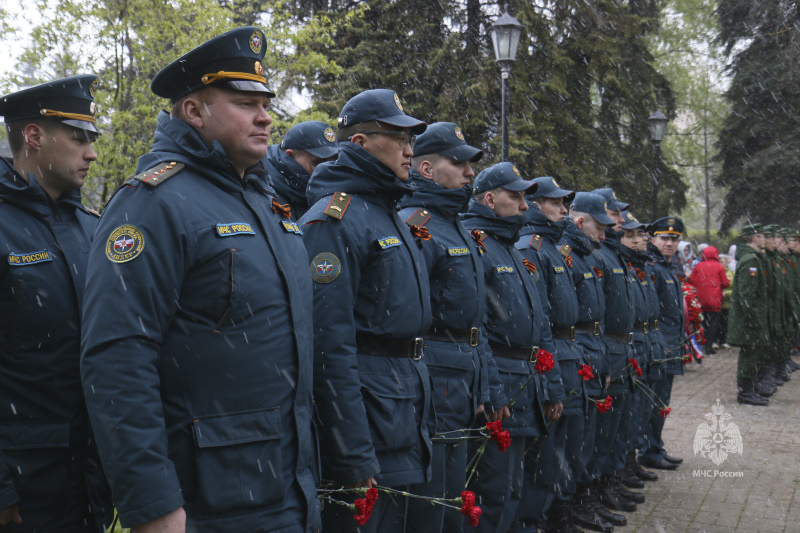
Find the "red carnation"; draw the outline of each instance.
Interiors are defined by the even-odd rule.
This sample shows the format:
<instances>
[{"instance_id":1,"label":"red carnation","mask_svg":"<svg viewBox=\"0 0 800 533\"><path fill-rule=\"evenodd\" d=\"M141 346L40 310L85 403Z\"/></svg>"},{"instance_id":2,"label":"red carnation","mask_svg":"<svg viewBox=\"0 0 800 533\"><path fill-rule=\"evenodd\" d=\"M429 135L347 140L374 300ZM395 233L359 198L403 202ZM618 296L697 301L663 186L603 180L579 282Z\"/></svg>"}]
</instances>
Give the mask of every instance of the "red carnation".
<instances>
[{"instance_id":1,"label":"red carnation","mask_svg":"<svg viewBox=\"0 0 800 533\"><path fill-rule=\"evenodd\" d=\"M534 370L540 374L544 374L552 369L554 365L553 355L549 352L545 350L541 349L537 352L537 357L536 362L534 366Z\"/></svg>"},{"instance_id":2,"label":"red carnation","mask_svg":"<svg viewBox=\"0 0 800 533\"><path fill-rule=\"evenodd\" d=\"M596 405L598 412L603 413L607 412L611 407L612 405L612 398L608 395L605 400L602 402L596 402Z\"/></svg>"},{"instance_id":3,"label":"red carnation","mask_svg":"<svg viewBox=\"0 0 800 533\"><path fill-rule=\"evenodd\" d=\"M476 506L472 507L469 513L469 524L473 527L477 527L479 524L479 518L482 512L480 507Z\"/></svg>"},{"instance_id":4,"label":"red carnation","mask_svg":"<svg viewBox=\"0 0 800 533\"><path fill-rule=\"evenodd\" d=\"M369 488L366 492L365 498L360 498L355 500L354 505L356 512L354 515L354 520L360 525L364 525L370 517L374 505L377 500L379 492L377 488Z\"/></svg>"},{"instance_id":5,"label":"red carnation","mask_svg":"<svg viewBox=\"0 0 800 533\"><path fill-rule=\"evenodd\" d=\"M498 420L496 421L487 421L485 425L488 430L489 428L490 433L493 434L497 432L502 431L502 421Z\"/></svg>"},{"instance_id":6,"label":"red carnation","mask_svg":"<svg viewBox=\"0 0 800 533\"><path fill-rule=\"evenodd\" d=\"M582 378L587 381L595 377L593 373L591 365L581 364L579 369L577 373Z\"/></svg>"},{"instance_id":7,"label":"red carnation","mask_svg":"<svg viewBox=\"0 0 800 533\"><path fill-rule=\"evenodd\" d=\"M632 358L628 360L628 361L634 372L640 377L644 374L643 373L638 363L635 359Z\"/></svg>"},{"instance_id":8,"label":"red carnation","mask_svg":"<svg viewBox=\"0 0 800 533\"><path fill-rule=\"evenodd\" d=\"M475 494L471 491L463 491L461 494L462 506L461 513L466 516L468 516L475 503Z\"/></svg>"},{"instance_id":9,"label":"red carnation","mask_svg":"<svg viewBox=\"0 0 800 533\"><path fill-rule=\"evenodd\" d=\"M486 422L486 426L490 431L490 439L498 443L498 451L503 452L509 448L511 442L510 433L506 430L502 430L502 421L498 420L493 422Z\"/></svg>"},{"instance_id":10,"label":"red carnation","mask_svg":"<svg viewBox=\"0 0 800 533\"><path fill-rule=\"evenodd\" d=\"M659 410L658 414L663 418L666 418L670 413L671 412L671 408L667 407L663 407Z\"/></svg>"}]
</instances>

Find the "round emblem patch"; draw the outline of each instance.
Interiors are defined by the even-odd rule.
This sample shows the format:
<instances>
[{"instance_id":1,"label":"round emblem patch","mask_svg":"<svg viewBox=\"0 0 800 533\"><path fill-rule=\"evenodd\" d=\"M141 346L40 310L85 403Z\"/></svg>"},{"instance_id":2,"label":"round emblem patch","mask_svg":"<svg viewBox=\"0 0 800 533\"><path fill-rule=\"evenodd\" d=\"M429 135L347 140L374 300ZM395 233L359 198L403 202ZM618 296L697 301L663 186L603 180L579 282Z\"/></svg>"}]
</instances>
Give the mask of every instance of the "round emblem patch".
<instances>
[{"instance_id":1,"label":"round emblem patch","mask_svg":"<svg viewBox=\"0 0 800 533\"><path fill-rule=\"evenodd\" d=\"M403 111L403 107L397 94L394 94L394 99L396 106L401 110L399 111Z\"/></svg>"},{"instance_id":2,"label":"round emblem patch","mask_svg":"<svg viewBox=\"0 0 800 533\"><path fill-rule=\"evenodd\" d=\"M138 256L143 250L145 246L145 240L141 231L133 225L124 225L115 229L108 238L106 245L106 255L112 262L119 263L127 262Z\"/></svg>"},{"instance_id":3,"label":"round emblem patch","mask_svg":"<svg viewBox=\"0 0 800 533\"><path fill-rule=\"evenodd\" d=\"M91 97L94 98L98 89L99 89L99 85L100 81L99 78L95 78L95 79L91 84L89 88L89 92Z\"/></svg>"},{"instance_id":4,"label":"round emblem patch","mask_svg":"<svg viewBox=\"0 0 800 533\"><path fill-rule=\"evenodd\" d=\"M311 263L310 270L312 278L315 282L326 284L335 280L341 272L341 265L339 259L334 255L330 253L320 253L313 258Z\"/></svg>"},{"instance_id":5,"label":"round emblem patch","mask_svg":"<svg viewBox=\"0 0 800 533\"><path fill-rule=\"evenodd\" d=\"M461 130L457 125L455 128L455 134L458 139L463 141L465 139Z\"/></svg>"},{"instance_id":6,"label":"round emblem patch","mask_svg":"<svg viewBox=\"0 0 800 533\"><path fill-rule=\"evenodd\" d=\"M674 226L676 221L675 220L675 219L671 217L667 220L667 224L671 226Z\"/></svg>"},{"instance_id":7,"label":"round emblem patch","mask_svg":"<svg viewBox=\"0 0 800 533\"><path fill-rule=\"evenodd\" d=\"M512 166L512 171L519 177L521 177L521 173L520 172L517 168L516 166Z\"/></svg>"},{"instance_id":8,"label":"round emblem patch","mask_svg":"<svg viewBox=\"0 0 800 533\"><path fill-rule=\"evenodd\" d=\"M630 220L635 221L634 217L633 216L629 211L627 214L627 216Z\"/></svg>"},{"instance_id":9,"label":"round emblem patch","mask_svg":"<svg viewBox=\"0 0 800 533\"><path fill-rule=\"evenodd\" d=\"M259 30L255 30L251 35L249 39L249 44L250 48L254 53L259 54L261 51L263 40L263 36Z\"/></svg>"},{"instance_id":10,"label":"round emblem patch","mask_svg":"<svg viewBox=\"0 0 800 533\"><path fill-rule=\"evenodd\" d=\"M331 142L331 143L335 142L336 138L335 134L331 128L326 128L324 131L324 135L327 141Z\"/></svg>"},{"instance_id":11,"label":"round emblem patch","mask_svg":"<svg viewBox=\"0 0 800 533\"><path fill-rule=\"evenodd\" d=\"M259 76L263 76L264 72L262 64L260 61L255 61L254 68L255 74Z\"/></svg>"}]
</instances>

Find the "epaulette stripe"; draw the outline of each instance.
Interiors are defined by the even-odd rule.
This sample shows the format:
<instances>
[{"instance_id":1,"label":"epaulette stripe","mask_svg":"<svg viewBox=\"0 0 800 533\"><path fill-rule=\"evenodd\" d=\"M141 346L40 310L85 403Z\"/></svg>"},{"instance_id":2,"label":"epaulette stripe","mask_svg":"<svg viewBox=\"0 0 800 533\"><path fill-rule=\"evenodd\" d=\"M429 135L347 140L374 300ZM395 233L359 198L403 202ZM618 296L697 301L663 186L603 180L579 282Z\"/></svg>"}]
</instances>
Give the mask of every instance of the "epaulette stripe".
<instances>
[{"instance_id":1,"label":"epaulette stripe","mask_svg":"<svg viewBox=\"0 0 800 533\"><path fill-rule=\"evenodd\" d=\"M541 236L537 234L533 234L530 241L530 247L533 248L537 251L539 251L541 246L541 242L542 240Z\"/></svg>"},{"instance_id":2,"label":"epaulette stripe","mask_svg":"<svg viewBox=\"0 0 800 533\"><path fill-rule=\"evenodd\" d=\"M176 174L186 166L183 163L172 162L161 164L135 176L133 179L145 183L150 186L154 187L162 183Z\"/></svg>"},{"instance_id":3,"label":"epaulette stripe","mask_svg":"<svg viewBox=\"0 0 800 533\"><path fill-rule=\"evenodd\" d=\"M405 223L410 226L413 225L419 227L423 226L432 218L430 213L427 209L421 208L412 215L412 216L405 220Z\"/></svg>"},{"instance_id":4,"label":"epaulette stripe","mask_svg":"<svg viewBox=\"0 0 800 533\"><path fill-rule=\"evenodd\" d=\"M344 215L352 199L352 198L349 194L341 192L335 192L332 197L328 205L324 211L324 213L330 217L340 220Z\"/></svg>"}]
</instances>

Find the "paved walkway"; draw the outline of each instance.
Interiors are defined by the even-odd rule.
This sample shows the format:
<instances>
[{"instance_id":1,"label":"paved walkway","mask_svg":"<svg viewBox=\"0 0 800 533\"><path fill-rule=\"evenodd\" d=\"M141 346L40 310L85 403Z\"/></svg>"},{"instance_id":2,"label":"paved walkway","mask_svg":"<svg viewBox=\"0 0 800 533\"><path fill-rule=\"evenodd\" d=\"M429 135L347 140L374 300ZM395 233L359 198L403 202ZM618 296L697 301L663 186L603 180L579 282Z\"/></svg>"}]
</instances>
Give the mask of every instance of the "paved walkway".
<instances>
[{"instance_id":1,"label":"paved walkway","mask_svg":"<svg viewBox=\"0 0 800 533\"><path fill-rule=\"evenodd\" d=\"M718 533L743 532L800 533L800 373L792 373L792 381L783 385L771 399L769 407L756 407L737 404L736 361L738 350L722 350L712 356L706 356L702 365L689 364L685 375L676 378L671 404L672 411L666 421L663 437L669 454L685 459L680 468L671 472L658 471L660 480L647 484L644 490L647 501L639 506L637 512L628 514L629 526L614 529L618 533L641 532L673 533L677 532ZM705 422L704 417L716 403L716 398L732 417L727 423L736 423L742 436L742 454L731 454L718 467L709 458L694 454L693 443L698 426ZM742 477L722 477L740 471ZM714 470L723 475L714 476Z\"/></svg>"}]
</instances>

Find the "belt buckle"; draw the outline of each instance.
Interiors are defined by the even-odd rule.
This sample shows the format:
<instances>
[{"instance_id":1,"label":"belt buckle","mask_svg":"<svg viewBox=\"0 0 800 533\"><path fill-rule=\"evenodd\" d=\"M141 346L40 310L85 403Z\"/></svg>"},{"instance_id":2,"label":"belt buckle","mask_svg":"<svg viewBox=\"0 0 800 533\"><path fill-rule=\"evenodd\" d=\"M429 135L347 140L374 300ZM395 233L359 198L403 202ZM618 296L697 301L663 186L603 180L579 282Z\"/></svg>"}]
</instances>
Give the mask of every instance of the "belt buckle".
<instances>
[{"instance_id":1,"label":"belt buckle","mask_svg":"<svg viewBox=\"0 0 800 533\"><path fill-rule=\"evenodd\" d=\"M648 324L646 321L643 325L643 333L646 334L648 333Z\"/></svg>"},{"instance_id":2,"label":"belt buckle","mask_svg":"<svg viewBox=\"0 0 800 533\"><path fill-rule=\"evenodd\" d=\"M654 323L653 329L657 331L659 330L659 324L657 319L656 319L653 321Z\"/></svg>"},{"instance_id":3,"label":"belt buckle","mask_svg":"<svg viewBox=\"0 0 800 533\"><path fill-rule=\"evenodd\" d=\"M628 339L627 344L633 344L634 333L632 332L628 334Z\"/></svg>"},{"instance_id":4,"label":"belt buckle","mask_svg":"<svg viewBox=\"0 0 800 533\"><path fill-rule=\"evenodd\" d=\"M573 342L575 342L576 338L575 330L575 326L571 326L570 329L570 340Z\"/></svg>"},{"instance_id":5,"label":"belt buckle","mask_svg":"<svg viewBox=\"0 0 800 533\"><path fill-rule=\"evenodd\" d=\"M413 342L413 352L412 359L415 361L420 361L422 356L424 339L421 337L416 337Z\"/></svg>"},{"instance_id":6,"label":"belt buckle","mask_svg":"<svg viewBox=\"0 0 800 533\"><path fill-rule=\"evenodd\" d=\"M533 364L537 363L536 362L536 355L538 354L539 348L538 346L533 346L531 349L531 354L529 358L529 362Z\"/></svg>"},{"instance_id":7,"label":"belt buckle","mask_svg":"<svg viewBox=\"0 0 800 533\"><path fill-rule=\"evenodd\" d=\"M595 322L593 326L594 335L597 336L601 335L600 334L600 326L599 322Z\"/></svg>"},{"instance_id":8,"label":"belt buckle","mask_svg":"<svg viewBox=\"0 0 800 533\"><path fill-rule=\"evenodd\" d=\"M470 329L469 336L469 345L472 347L477 347L479 342L480 335L480 331L478 327L474 327Z\"/></svg>"}]
</instances>

